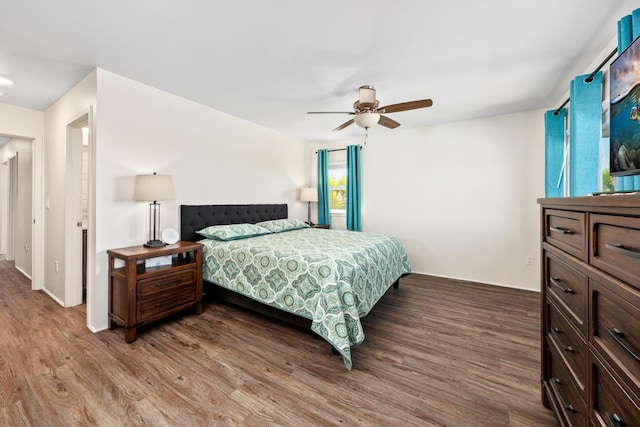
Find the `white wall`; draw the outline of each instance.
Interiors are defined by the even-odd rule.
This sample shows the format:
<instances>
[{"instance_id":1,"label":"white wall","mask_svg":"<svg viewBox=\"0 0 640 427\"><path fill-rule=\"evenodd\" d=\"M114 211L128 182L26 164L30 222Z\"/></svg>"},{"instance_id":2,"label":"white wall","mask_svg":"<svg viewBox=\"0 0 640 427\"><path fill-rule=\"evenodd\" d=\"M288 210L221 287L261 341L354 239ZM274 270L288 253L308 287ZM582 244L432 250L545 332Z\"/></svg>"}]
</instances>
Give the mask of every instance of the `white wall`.
<instances>
[{"instance_id":1,"label":"white wall","mask_svg":"<svg viewBox=\"0 0 640 427\"><path fill-rule=\"evenodd\" d=\"M304 142L103 70L99 69L97 82L99 114L96 120L96 244L97 258L96 267L97 282L95 299L96 309L89 320L92 329L99 330L107 327L107 249L141 244L148 239L149 204L133 202L133 185L135 175L156 172L173 175L177 200L161 203L161 229L168 227L179 229L179 204L260 203L289 203L289 217L306 219L306 205L296 200L298 189L308 183L308 146Z\"/></svg>"},{"instance_id":2,"label":"white wall","mask_svg":"<svg viewBox=\"0 0 640 427\"><path fill-rule=\"evenodd\" d=\"M44 131L44 113L40 111L0 103L0 134L21 137L35 138L43 135Z\"/></svg>"},{"instance_id":3,"label":"white wall","mask_svg":"<svg viewBox=\"0 0 640 427\"><path fill-rule=\"evenodd\" d=\"M43 288L50 296L63 305L65 300L65 214L67 155L67 125L86 114L89 108L96 105L96 82L97 74L95 70L79 83L45 111L44 176L44 198L49 201L49 208L45 207L44 219L45 223L44 279ZM54 268L57 263L58 269Z\"/></svg>"},{"instance_id":4,"label":"white wall","mask_svg":"<svg viewBox=\"0 0 640 427\"><path fill-rule=\"evenodd\" d=\"M463 121L413 130L396 129L392 131L380 128L370 130L368 142L362 152L362 217L363 231L386 232L397 235L405 246L414 272L534 290L539 290L539 212L536 198L544 196L544 134L543 111L539 110L468 121ZM331 148L362 142L358 141L339 141L326 147ZM534 255L534 265L525 265L526 255ZM314 143L312 153L323 145ZM315 183L315 166L311 174ZM312 154L312 165L317 157Z\"/></svg>"}]
</instances>

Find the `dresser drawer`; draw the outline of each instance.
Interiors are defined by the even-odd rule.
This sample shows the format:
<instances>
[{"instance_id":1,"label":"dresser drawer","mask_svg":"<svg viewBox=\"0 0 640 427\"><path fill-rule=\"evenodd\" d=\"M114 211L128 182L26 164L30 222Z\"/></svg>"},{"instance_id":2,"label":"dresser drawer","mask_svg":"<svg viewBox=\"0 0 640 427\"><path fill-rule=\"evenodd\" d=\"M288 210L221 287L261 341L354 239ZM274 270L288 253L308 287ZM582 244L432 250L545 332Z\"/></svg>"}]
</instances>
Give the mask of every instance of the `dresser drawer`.
<instances>
[{"instance_id":1,"label":"dresser drawer","mask_svg":"<svg viewBox=\"0 0 640 427\"><path fill-rule=\"evenodd\" d=\"M555 345L557 352L566 364L573 379L583 399L587 401L586 387L587 379L588 348L586 342L579 336L576 333L569 323L554 304L547 302L547 306L546 310L548 318L547 325L548 325L547 338L552 345Z\"/></svg>"},{"instance_id":2,"label":"dresser drawer","mask_svg":"<svg viewBox=\"0 0 640 427\"><path fill-rule=\"evenodd\" d=\"M564 211L549 209L545 209L543 218L544 230L543 240L552 245L570 254L583 261L587 261L587 254L586 247L587 243L586 232L586 214L581 212Z\"/></svg>"},{"instance_id":3,"label":"dresser drawer","mask_svg":"<svg viewBox=\"0 0 640 427\"><path fill-rule=\"evenodd\" d=\"M590 409L592 422L597 426L615 427L618 426L640 426L640 408L637 401L638 397L628 394L612 376L608 370L604 365L593 353L590 357L591 362L593 389L593 396L592 405Z\"/></svg>"},{"instance_id":4,"label":"dresser drawer","mask_svg":"<svg viewBox=\"0 0 640 427\"><path fill-rule=\"evenodd\" d=\"M591 284L592 328L590 339L595 349L606 359L631 387L640 390L640 294L630 288L620 288L617 292L625 297L615 294L605 286L592 280Z\"/></svg>"},{"instance_id":5,"label":"dresser drawer","mask_svg":"<svg viewBox=\"0 0 640 427\"><path fill-rule=\"evenodd\" d=\"M619 217L595 214L590 216L590 228L592 232L590 256L589 262L596 267L640 289L640 218Z\"/></svg>"},{"instance_id":6,"label":"dresser drawer","mask_svg":"<svg viewBox=\"0 0 640 427\"><path fill-rule=\"evenodd\" d=\"M550 376L548 382L559 405L558 409L567 421L569 426L581 427L587 425L588 415L585 402L583 400L580 393L571 379L567 367L557 353L554 346L547 346L547 354L546 363L548 363Z\"/></svg>"},{"instance_id":7,"label":"dresser drawer","mask_svg":"<svg viewBox=\"0 0 640 427\"><path fill-rule=\"evenodd\" d=\"M587 289L588 281L587 276L549 253L545 251L545 275L546 291L547 295L551 295L558 301L561 308L565 310L567 315L578 330L586 337L587 333L587 307L588 293Z\"/></svg>"},{"instance_id":8,"label":"dresser drawer","mask_svg":"<svg viewBox=\"0 0 640 427\"><path fill-rule=\"evenodd\" d=\"M137 305L137 314L139 319L143 320L158 314L164 313L183 305L195 302L195 286L188 285L177 289L174 289L170 292L163 292L156 298L139 301Z\"/></svg>"},{"instance_id":9,"label":"dresser drawer","mask_svg":"<svg viewBox=\"0 0 640 427\"><path fill-rule=\"evenodd\" d=\"M139 280L137 285L138 295L138 299L153 298L164 292L171 292L172 290L188 284L193 284L195 281L195 269L189 269L184 271Z\"/></svg>"}]
</instances>

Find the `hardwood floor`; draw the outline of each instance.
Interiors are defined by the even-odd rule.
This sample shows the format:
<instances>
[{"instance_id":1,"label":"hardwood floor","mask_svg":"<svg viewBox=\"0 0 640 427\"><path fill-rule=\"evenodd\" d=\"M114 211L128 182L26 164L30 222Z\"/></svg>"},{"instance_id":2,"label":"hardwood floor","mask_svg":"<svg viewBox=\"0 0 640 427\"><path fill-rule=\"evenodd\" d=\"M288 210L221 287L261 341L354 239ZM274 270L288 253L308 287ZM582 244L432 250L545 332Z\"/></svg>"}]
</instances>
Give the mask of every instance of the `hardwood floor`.
<instances>
[{"instance_id":1,"label":"hardwood floor","mask_svg":"<svg viewBox=\"0 0 640 427\"><path fill-rule=\"evenodd\" d=\"M92 334L86 327L85 306L63 309L44 293L30 290L30 283L7 260L0 263L0 426L66 426L77 425L128 426L149 425L184 426L224 425L235 426L272 425L297 426L323 425L428 426L558 426L551 412L541 405L539 378L539 294L532 292L412 275L402 279L398 290L391 289L370 315L363 320L366 342L353 350L354 371L347 372L340 357L332 354L329 346L315 334L230 306L209 301L200 317L189 313L140 329L137 341L126 345L121 328Z\"/></svg>"}]
</instances>

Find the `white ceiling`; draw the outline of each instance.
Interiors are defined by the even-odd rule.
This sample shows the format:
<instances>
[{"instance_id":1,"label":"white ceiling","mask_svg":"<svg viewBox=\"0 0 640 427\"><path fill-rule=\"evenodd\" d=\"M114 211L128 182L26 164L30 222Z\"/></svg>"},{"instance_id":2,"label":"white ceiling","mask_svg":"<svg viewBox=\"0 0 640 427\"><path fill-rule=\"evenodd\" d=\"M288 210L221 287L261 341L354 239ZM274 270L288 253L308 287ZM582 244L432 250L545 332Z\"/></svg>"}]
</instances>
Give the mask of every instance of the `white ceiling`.
<instances>
[{"instance_id":1,"label":"white ceiling","mask_svg":"<svg viewBox=\"0 0 640 427\"><path fill-rule=\"evenodd\" d=\"M0 0L0 74L13 79L15 84L4 89L0 102L43 111L96 66L278 131L312 142L361 135L363 130L353 125L338 133L331 130L350 118L346 115L307 115L306 111L350 111L362 84L374 84L382 105L427 98L435 102L431 108L393 114L389 116L402 124L400 129L556 106L567 91L571 76L583 73L616 35L618 19L640 6L639 0L487 0L483 1L461 0L436 1L426 0L328 0L312 2L297 0L209 0ZM394 132L379 126L369 132Z\"/></svg>"}]
</instances>

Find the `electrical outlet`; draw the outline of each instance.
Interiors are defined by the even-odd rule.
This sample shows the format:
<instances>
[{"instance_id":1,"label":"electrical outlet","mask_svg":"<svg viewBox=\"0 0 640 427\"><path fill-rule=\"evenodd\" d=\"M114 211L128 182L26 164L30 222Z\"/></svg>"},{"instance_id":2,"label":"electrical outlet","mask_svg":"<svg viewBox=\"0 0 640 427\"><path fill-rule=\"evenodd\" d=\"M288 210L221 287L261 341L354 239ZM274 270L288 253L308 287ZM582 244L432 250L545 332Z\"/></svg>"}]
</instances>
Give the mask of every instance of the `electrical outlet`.
<instances>
[{"instance_id":1,"label":"electrical outlet","mask_svg":"<svg viewBox=\"0 0 640 427\"><path fill-rule=\"evenodd\" d=\"M534 263L534 257L532 255L529 255L525 256L525 264L528 265L533 265Z\"/></svg>"}]
</instances>

